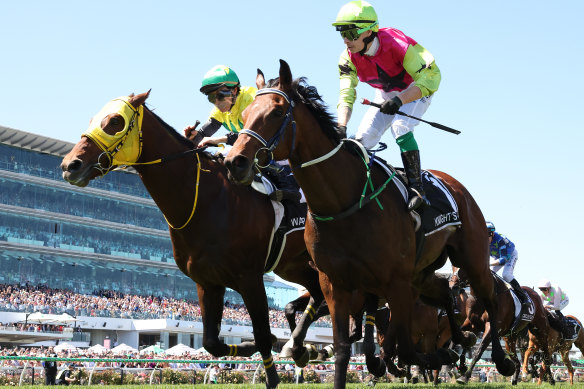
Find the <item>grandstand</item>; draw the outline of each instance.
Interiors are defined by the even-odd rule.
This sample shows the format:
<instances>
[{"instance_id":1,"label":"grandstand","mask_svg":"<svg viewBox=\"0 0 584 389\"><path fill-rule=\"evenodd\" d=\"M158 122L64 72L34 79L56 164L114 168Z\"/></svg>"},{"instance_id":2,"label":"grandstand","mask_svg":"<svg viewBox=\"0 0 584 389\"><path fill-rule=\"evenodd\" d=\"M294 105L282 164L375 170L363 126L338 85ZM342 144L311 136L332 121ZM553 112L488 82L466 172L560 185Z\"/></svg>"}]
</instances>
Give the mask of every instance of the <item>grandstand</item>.
<instances>
[{"instance_id":1,"label":"grandstand","mask_svg":"<svg viewBox=\"0 0 584 389\"><path fill-rule=\"evenodd\" d=\"M55 293L72 293L76 296L93 295L107 291L127 296L150 296L197 303L196 285L178 269L173 259L167 223L133 170L113 172L100 179L93 180L86 189L75 187L62 180L59 164L74 144L0 126L0 269L0 285L6 287L12 285ZM129 313L108 309L93 309L72 304L59 306L49 304L33 305L13 302L3 304L0 299L0 343L18 339L17 334L7 334L6 324L26 322L26 314L38 309L47 313L68 312L78 318L76 331L59 335L41 334L35 338L28 334L27 340L50 342L66 339L80 346L103 343L107 338L136 347L160 342L166 349L180 342L198 349L202 344L202 325L196 316L166 311L154 312L141 309ZM273 275L265 275L264 280L271 307L277 309L298 296L296 288L275 280ZM251 327L244 321L232 320L224 323L222 334L226 342L233 343L252 338ZM307 339L319 342L331 341L330 329L317 328L310 332ZM242 304L241 296L229 289L224 298L231 304ZM284 342L289 336L288 328L274 328L273 333Z\"/></svg>"}]
</instances>

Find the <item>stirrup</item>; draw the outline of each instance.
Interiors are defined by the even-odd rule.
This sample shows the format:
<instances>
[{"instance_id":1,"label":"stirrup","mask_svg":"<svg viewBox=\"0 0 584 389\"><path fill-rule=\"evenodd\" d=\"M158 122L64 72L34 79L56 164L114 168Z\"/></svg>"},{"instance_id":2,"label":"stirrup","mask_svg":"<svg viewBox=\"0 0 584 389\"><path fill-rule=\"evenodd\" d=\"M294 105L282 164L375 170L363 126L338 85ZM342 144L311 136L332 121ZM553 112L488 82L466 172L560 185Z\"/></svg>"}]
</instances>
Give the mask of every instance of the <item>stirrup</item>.
<instances>
[{"instance_id":1,"label":"stirrup","mask_svg":"<svg viewBox=\"0 0 584 389\"><path fill-rule=\"evenodd\" d=\"M430 205L430 204L426 197L422 194L416 189L412 187L410 187L409 189L408 187L409 195L408 210L410 211L414 211L420 208L421 207L425 207Z\"/></svg>"}]
</instances>

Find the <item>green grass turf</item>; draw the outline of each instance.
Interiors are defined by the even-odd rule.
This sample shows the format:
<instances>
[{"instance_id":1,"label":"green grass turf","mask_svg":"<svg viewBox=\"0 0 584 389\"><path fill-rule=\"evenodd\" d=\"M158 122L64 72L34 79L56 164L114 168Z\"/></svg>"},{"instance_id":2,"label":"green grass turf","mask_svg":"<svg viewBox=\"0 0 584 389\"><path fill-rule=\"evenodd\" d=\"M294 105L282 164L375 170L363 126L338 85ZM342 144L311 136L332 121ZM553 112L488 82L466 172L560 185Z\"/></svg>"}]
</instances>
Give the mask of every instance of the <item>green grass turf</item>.
<instances>
[{"instance_id":1,"label":"green grass turf","mask_svg":"<svg viewBox=\"0 0 584 389\"><path fill-rule=\"evenodd\" d=\"M265 385L262 384L254 385L243 384L239 385L225 385L221 384L213 385L205 385L197 384L196 386L190 385L101 385L83 386L74 385L71 387L98 389L96 388L119 389L170 389L181 388L185 389L189 388L204 389L226 389L230 388L245 389L251 388L256 389L264 389ZM512 388L511 383L490 383L486 384L472 383L463 386L455 384L440 384L437 388L442 389L466 388L473 389L508 389ZM333 389L333 384L280 384L277 389ZM375 385L375 388L404 389L427 389L436 387L430 384L418 384L414 385L408 384L380 384ZM546 387L551 388L550 384L544 383L541 387L534 383L524 383L520 382L515 388L520 389L541 389ZM566 383L556 383L555 388L573 388L584 387L584 385L576 383L574 386L570 386ZM35 385L33 386L29 385L20 388L37 389L55 389L55 386ZM347 388L369 388L364 384L347 384Z\"/></svg>"}]
</instances>

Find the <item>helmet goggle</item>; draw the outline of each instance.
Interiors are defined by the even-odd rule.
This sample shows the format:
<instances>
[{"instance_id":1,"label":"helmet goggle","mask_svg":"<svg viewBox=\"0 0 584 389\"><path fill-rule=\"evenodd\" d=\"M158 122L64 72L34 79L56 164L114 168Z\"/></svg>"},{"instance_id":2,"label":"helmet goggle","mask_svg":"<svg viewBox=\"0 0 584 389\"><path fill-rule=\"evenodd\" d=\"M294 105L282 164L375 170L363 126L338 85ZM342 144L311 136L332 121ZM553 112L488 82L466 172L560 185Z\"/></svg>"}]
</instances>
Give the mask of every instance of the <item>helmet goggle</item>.
<instances>
[{"instance_id":1,"label":"helmet goggle","mask_svg":"<svg viewBox=\"0 0 584 389\"><path fill-rule=\"evenodd\" d=\"M213 104L217 101L221 101L227 97L231 97L232 95L232 90L230 89L228 90L218 90L211 93L207 95L208 101Z\"/></svg>"},{"instance_id":2,"label":"helmet goggle","mask_svg":"<svg viewBox=\"0 0 584 389\"><path fill-rule=\"evenodd\" d=\"M355 41L366 31L371 29L378 24L375 20L371 25L361 28L357 28L357 26L353 24L345 25L340 25L336 26L337 31L339 31L343 39L347 39L351 41Z\"/></svg>"}]
</instances>

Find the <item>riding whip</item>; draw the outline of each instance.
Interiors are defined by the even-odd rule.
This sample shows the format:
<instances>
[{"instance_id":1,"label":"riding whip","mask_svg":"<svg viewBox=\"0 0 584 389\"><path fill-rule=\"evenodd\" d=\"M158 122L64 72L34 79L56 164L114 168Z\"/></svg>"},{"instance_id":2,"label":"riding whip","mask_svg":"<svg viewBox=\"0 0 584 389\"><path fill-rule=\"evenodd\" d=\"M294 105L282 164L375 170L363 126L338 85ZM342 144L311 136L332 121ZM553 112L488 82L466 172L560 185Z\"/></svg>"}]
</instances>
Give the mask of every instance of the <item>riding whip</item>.
<instances>
[{"instance_id":1,"label":"riding whip","mask_svg":"<svg viewBox=\"0 0 584 389\"><path fill-rule=\"evenodd\" d=\"M456 130L438 123L427 121L420 118L415 117L397 110L397 114L411 118L425 123L431 125L431 126L457 135L461 133L461 131ZM370 105L379 108L381 108L381 104L375 103L365 98L363 98L361 103L365 105Z\"/></svg>"}]
</instances>

